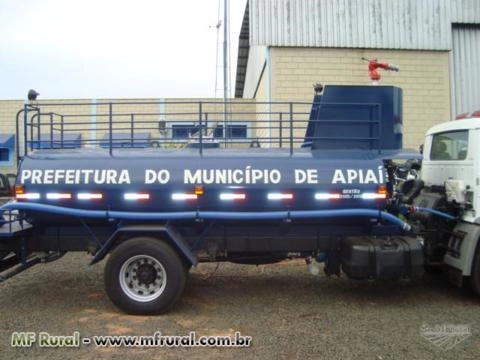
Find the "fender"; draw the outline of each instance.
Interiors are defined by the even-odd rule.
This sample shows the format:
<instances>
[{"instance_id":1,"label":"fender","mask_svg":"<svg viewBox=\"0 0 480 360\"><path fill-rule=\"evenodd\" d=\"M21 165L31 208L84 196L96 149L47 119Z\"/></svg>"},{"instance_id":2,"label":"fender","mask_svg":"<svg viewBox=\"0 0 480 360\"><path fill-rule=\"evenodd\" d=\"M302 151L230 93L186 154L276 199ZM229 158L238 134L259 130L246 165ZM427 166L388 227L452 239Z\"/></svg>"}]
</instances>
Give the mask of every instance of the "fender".
<instances>
[{"instance_id":1,"label":"fender","mask_svg":"<svg viewBox=\"0 0 480 360\"><path fill-rule=\"evenodd\" d=\"M102 260L114 246L120 236L127 234L138 235L152 235L156 236L161 235L180 255L185 261L194 266L199 262L196 256L187 245L179 233L171 226L167 225L163 226L153 225L134 225L132 226L126 226L120 227L113 233L96 253L90 263L92 265Z\"/></svg>"}]
</instances>

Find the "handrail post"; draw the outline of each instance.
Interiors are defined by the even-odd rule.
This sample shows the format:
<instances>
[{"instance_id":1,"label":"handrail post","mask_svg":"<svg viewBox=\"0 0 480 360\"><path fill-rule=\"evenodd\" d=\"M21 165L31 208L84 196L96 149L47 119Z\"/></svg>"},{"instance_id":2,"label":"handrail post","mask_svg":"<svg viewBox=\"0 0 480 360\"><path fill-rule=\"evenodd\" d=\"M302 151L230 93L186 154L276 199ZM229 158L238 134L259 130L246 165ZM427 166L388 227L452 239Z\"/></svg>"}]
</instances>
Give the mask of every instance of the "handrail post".
<instances>
[{"instance_id":1,"label":"handrail post","mask_svg":"<svg viewBox=\"0 0 480 360\"><path fill-rule=\"evenodd\" d=\"M113 128L112 124L113 120L113 115L112 108L113 110L113 105L110 101L109 106L109 155L112 156L113 150L112 151L113 143L112 145L113 137Z\"/></svg>"},{"instance_id":2,"label":"handrail post","mask_svg":"<svg viewBox=\"0 0 480 360\"><path fill-rule=\"evenodd\" d=\"M33 141L34 135L34 125L33 127L34 121L35 121L37 116L35 115L37 114L34 114L31 119L30 132L30 137L31 141ZM38 144L40 144L40 142L38 139ZM36 132L39 133L39 131Z\"/></svg>"},{"instance_id":3,"label":"handrail post","mask_svg":"<svg viewBox=\"0 0 480 360\"><path fill-rule=\"evenodd\" d=\"M16 115L16 137L15 141L17 165L20 159L20 147L19 134L20 130L19 128L20 114L23 112L25 112L25 109L21 109L23 110L18 111ZM26 139L23 140L26 141Z\"/></svg>"},{"instance_id":4,"label":"handrail post","mask_svg":"<svg viewBox=\"0 0 480 360\"><path fill-rule=\"evenodd\" d=\"M290 132L290 156L293 156L293 104L291 101L289 104L289 112Z\"/></svg>"},{"instance_id":5,"label":"handrail post","mask_svg":"<svg viewBox=\"0 0 480 360\"><path fill-rule=\"evenodd\" d=\"M379 127L378 132L379 130L378 138L380 139L376 142L378 142L378 154L381 154L381 148L382 130L382 105L380 104L378 104L378 121Z\"/></svg>"},{"instance_id":6,"label":"handrail post","mask_svg":"<svg viewBox=\"0 0 480 360\"><path fill-rule=\"evenodd\" d=\"M24 157L27 153L28 149L28 133L27 129L28 119L28 104L25 104L24 110L25 108L24 115Z\"/></svg>"},{"instance_id":7,"label":"handrail post","mask_svg":"<svg viewBox=\"0 0 480 360\"><path fill-rule=\"evenodd\" d=\"M205 136L208 136L208 113L209 112L205 113L205 133L204 131Z\"/></svg>"},{"instance_id":8,"label":"handrail post","mask_svg":"<svg viewBox=\"0 0 480 360\"><path fill-rule=\"evenodd\" d=\"M134 145L134 115L132 112L130 122L130 132L131 146L133 149Z\"/></svg>"},{"instance_id":9,"label":"handrail post","mask_svg":"<svg viewBox=\"0 0 480 360\"><path fill-rule=\"evenodd\" d=\"M202 112L202 103L203 102L199 101L199 127L200 125L199 132L199 152L201 157L203 154L203 134L202 136L203 131L202 122L203 122L202 117L203 119Z\"/></svg>"},{"instance_id":10,"label":"handrail post","mask_svg":"<svg viewBox=\"0 0 480 360\"><path fill-rule=\"evenodd\" d=\"M52 149L54 148L53 143L53 114L51 111L49 115L50 119L50 148Z\"/></svg>"},{"instance_id":11,"label":"handrail post","mask_svg":"<svg viewBox=\"0 0 480 360\"><path fill-rule=\"evenodd\" d=\"M61 124L61 132L60 137L61 135L61 148L65 147L64 146L64 115L62 115L60 116Z\"/></svg>"},{"instance_id":12,"label":"handrail post","mask_svg":"<svg viewBox=\"0 0 480 360\"><path fill-rule=\"evenodd\" d=\"M279 112L279 147L282 148L283 146L283 126L282 124L283 120L283 113L281 112Z\"/></svg>"},{"instance_id":13,"label":"handrail post","mask_svg":"<svg viewBox=\"0 0 480 360\"><path fill-rule=\"evenodd\" d=\"M37 110L37 113L34 115L32 117L30 121L31 121L31 126L33 130L34 117L36 116L37 120L37 143L38 149L40 149L41 139L41 131L40 133L41 127L41 114L40 110ZM31 141L32 141L31 146L31 150L33 150L33 131Z\"/></svg>"}]
</instances>

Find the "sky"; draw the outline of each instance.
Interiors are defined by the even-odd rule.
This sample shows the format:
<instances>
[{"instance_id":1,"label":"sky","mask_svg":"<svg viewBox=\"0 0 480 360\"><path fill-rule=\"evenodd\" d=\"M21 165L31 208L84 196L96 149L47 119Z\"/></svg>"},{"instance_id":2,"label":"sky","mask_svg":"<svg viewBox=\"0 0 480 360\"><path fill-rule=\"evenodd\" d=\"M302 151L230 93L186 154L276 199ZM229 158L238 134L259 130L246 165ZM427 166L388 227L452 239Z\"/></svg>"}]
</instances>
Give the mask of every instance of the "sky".
<instances>
[{"instance_id":1,"label":"sky","mask_svg":"<svg viewBox=\"0 0 480 360\"><path fill-rule=\"evenodd\" d=\"M222 64L219 63L219 86L215 85L216 69L217 29L219 4L224 5L222 0L0 0L0 99L25 99L28 90L32 88L40 93L39 99L106 98L212 97L223 92ZM230 23L231 95L234 91L238 38L247 0L230 0ZM223 36L223 26L219 33ZM220 56L223 47L220 43Z\"/></svg>"}]
</instances>

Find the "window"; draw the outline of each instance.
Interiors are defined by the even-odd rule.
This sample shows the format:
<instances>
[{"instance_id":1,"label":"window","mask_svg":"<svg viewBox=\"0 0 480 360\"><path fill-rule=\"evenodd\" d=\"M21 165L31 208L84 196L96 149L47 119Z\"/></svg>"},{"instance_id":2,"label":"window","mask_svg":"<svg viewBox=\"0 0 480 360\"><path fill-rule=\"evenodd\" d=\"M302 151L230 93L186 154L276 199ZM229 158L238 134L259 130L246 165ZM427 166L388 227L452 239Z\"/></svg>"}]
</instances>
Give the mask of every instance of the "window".
<instances>
[{"instance_id":1,"label":"window","mask_svg":"<svg viewBox=\"0 0 480 360\"><path fill-rule=\"evenodd\" d=\"M230 139L244 139L248 138L248 129L246 124L228 124L226 127L226 137ZM223 138L224 136L224 126L222 125L217 125L214 132L214 137L217 138Z\"/></svg>"},{"instance_id":2,"label":"window","mask_svg":"<svg viewBox=\"0 0 480 360\"><path fill-rule=\"evenodd\" d=\"M0 148L0 161L3 162L8 162L10 159L10 149L6 148Z\"/></svg>"},{"instance_id":3,"label":"window","mask_svg":"<svg viewBox=\"0 0 480 360\"><path fill-rule=\"evenodd\" d=\"M467 156L468 142L468 130L463 130L461 131L455 131L436 134L433 136L431 149L430 156L430 160L465 160Z\"/></svg>"},{"instance_id":4,"label":"window","mask_svg":"<svg viewBox=\"0 0 480 360\"><path fill-rule=\"evenodd\" d=\"M196 128L194 125L184 124L176 124L178 125L173 125L171 126L172 132L172 138L175 139L188 139L193 132L194 132Z\"/></svg>"},{"instance_id":5,"label":"window","mask_svg":"<svg viewBox=\"0 0 480 360\"><path fill-rule=\"evenodd\" d=\"M172 139L187 139L193 136L198 135L199 127L198 125L190 124L171 124L171 135ZM247 124L237 123L227 124L226 129L226 135L227 139L246 139L249 137ZM219 123L213 130L213 137L216 139L221 139L225 137L224 130L224 125ZM209 135L212 134L208 130Z\"/></svg>"},{"instance_id":6,"label":"window","mask_svg":"<svg viewBox=\"0 0 480 360\"><path fill-rule=\"evenodd\" d=\"M14 153L15 145L15 138L13 134L0 134L0 165L5 166L12 166L13 164Z\"/></svg>"}]
</instances>

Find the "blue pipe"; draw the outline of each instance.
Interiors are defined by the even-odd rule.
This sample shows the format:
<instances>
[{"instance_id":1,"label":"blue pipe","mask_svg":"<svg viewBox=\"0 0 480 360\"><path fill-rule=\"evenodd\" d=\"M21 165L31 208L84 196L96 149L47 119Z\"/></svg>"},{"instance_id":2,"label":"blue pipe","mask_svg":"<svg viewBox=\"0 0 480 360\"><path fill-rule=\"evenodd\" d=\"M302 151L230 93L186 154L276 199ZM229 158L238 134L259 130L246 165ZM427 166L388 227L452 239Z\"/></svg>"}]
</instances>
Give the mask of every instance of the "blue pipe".
<instances>
[{"instance_id":1,"label":"blue pipe","mask_svg":"<svg viewBox=\"0 0 480 360\"><path fill-rule=\"evenodd\" d=\"M20 202L11 202L0 207L0 211L17 210L25 210L45 212L59 215L89 218L114 219L121 220L191 220L198 219L225 220L271 220L294 219L321 218L350 217L361 217L380 218L396 225L407 231L412 228L409 224L390 214L382 211L369 209L351 209L329 210L281 211L259 212L228 212L206 211L174 212L131 212L100 210L87 210L70 208L37 203Z\"/></svg>"},{"instance_id":2,"label":"blue pipe","mask_svg":"<svg viewBox=\"0 0 480 360\"><path fill-rule=\"evenodd\" d=\"M420 212L427 212L438 216L443 217L449 220L457 220L457 218L451 215L434 209L421 207L414 207L414 210Z\"/></svg>"}]
</instances>

